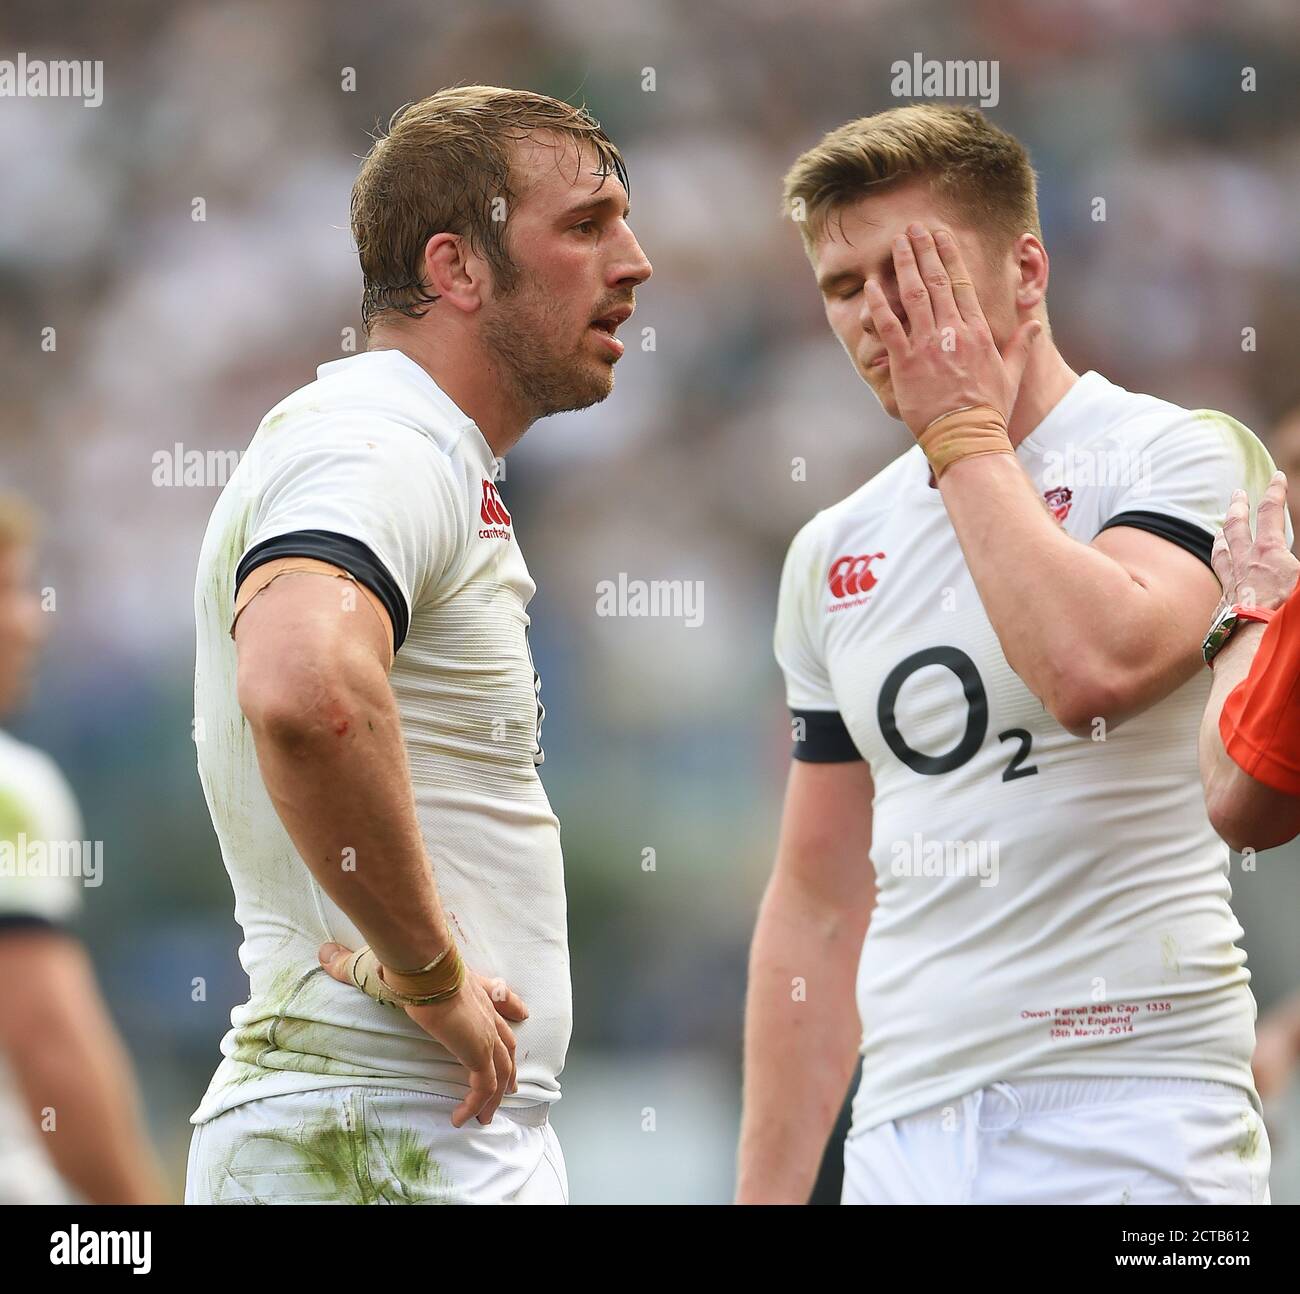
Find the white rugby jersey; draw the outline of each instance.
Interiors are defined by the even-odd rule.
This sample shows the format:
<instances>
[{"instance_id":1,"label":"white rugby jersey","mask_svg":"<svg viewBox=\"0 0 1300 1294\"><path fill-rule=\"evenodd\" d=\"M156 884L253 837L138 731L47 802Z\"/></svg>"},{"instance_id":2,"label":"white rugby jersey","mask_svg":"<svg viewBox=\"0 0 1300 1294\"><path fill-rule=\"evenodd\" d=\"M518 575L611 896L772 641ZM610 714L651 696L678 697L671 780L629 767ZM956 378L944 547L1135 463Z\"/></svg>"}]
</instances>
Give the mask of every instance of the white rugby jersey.
<instances>
[{"instance_id":1,"label":"white rugby jersey","mask_svg":"<svg viewBox=\"0 0 1300 1294\"><path fill-rule=\"evenodd\" d=\"M922 449L914 446L845 500L818 514L793 540L783 572L775 642L791 709L806 725L794 757L818 761L867 760L875 784L871 849L879 894L860 962L856 993L863 1026L863 1076L854 1103L854 1126L869 1127L1012 1077L1087 1075L1184 1077L1222 1081L1254 1091L1250 1067L1255 1006L1229 900L1228 850L1209 825L1197 772L1197 734L1211 679L1207 670L1159 703L1096 740L1069 735L1011 670L979 598ZM1257 503L1274 469L1265 449L1245 427L1220 413L1186 410L1122 389L1089 371L1015 450L1019 461L1067 533L1086 544L1110 525L1133 526L1163 536L1206 561L1234 487L1245 487Z\"/></svg>"},{"instance_id":2,"label":"white rugby jersey","mask_svg":"<svg viewBox=\"0 0 1300 1294\"><path fill-rule=\"evenodd\" d=\"M0 924L59 924L76 915L81 906L81 878L74 875L52 875L57 870L67 871L66 859L59 860L48 846L82 841L81 815L73 792L54 761L47 754L0 731Z\"/></svg>"},{"instance_id":3,"label":"white rugby jersey","mask_svg":"<svg viewBox=\"0 0 1300 1294\"><path fill-rule=\"evenodd\" d=\"M60 927L77 915L82 906L80 877L52 874L60 869L52 846L82 841L82 819L74 796L57 765L46 754L0 731L0 939L7 930ZM61 1203L73 1197L57 1175L5 1056L0 1052L0 1203Z\"/></svg>"},{"instance_id":4,"label":"white rugby jersey","mask_svg":"<svg viewBox=\"0 0 1300 1294\"><path fill-rule=\"evenodd\" d=\"M394 625L397 650L390 677L401 719L419 823L448 920L468 967L506 980L530 1009L529 1020L515 1026L519 1090L505 1105L555 1100L572 1022L560 828L539 779L541 706L527 638L532 583L497 484L494 455L477 427L417 364L398 351L375 351L324 364L316 380L271 409L216 505L202 548L197 579L196 741L200 776L233 890L251 998L233 1010L218 1072L192 1121L201 1122L238 1103L280 1093L358 1082L463 1096L469 1087L464 1069L406 1016L329 977L318 965L317 948L330 939L356 949L363 936L314 881L274 810L259 773L254 744L236 694L236 648L230 632L237 583L260 563L290 554L321 558L346 569L384 602Z\"/></svg>"}]
</instances>

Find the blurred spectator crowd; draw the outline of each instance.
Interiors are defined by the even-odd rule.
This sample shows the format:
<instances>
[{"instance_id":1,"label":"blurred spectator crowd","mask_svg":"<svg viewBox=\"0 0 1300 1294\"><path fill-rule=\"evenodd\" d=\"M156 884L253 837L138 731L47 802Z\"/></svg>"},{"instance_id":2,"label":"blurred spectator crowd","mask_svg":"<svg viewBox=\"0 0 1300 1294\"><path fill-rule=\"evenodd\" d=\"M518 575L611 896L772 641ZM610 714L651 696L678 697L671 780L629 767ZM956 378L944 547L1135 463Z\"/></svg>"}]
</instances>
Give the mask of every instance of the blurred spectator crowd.
<instances>
[{"instance_id":1,"label":"blurred spectator crowd","mask_svg":"<svg viewBox=\"0 0 1300 1294\"><path fill-rule=\"evenodd\" d=\"M538 425L510 456L503 488L537 584L531 639L547 706L545 780L564 826L574 940L576 1054L706 1053L736 1077L746 946L770 853L789 736L770 641L779 566L793 531L909 445L905 430L885 419L828 332L798 237L779 214L780 178L795 156L840 122L892 106L890 65L898 58L998 59L1000 100L988 115L1026 142L1039 174L1054 333L1072 366L1191 407L1221 408L1267 436L1300 399L1300 14L1285 0L1117 2L1105 1L679 0L590 6L577 0L181 2L61 6L11 0L0 15L0 56L103 59L105 102L0 99L5 195L0 221L0 479L29 493L47 519L40 578L58 593L52 647L39 695L20 732L60 757L107 857L88 927L173 1159L184 1151L185 1118L207 1080L230 1003L244 997L227 886L196 778L190 728L193 566L217 486L156 485L157 454L243 448L264 412L326 362L360 346L359 277L347 227L349 189L372 130L402 104L455 81L518 85L588 104L624 152L631 173L632 226L653 263L610 400ZM704 581L704 624L597 617L596 584L620 576ZM1300 965L1270 911L1280 891L1233 877L1261 1003L1300 981Z\"/></svg>"}]
</instances>

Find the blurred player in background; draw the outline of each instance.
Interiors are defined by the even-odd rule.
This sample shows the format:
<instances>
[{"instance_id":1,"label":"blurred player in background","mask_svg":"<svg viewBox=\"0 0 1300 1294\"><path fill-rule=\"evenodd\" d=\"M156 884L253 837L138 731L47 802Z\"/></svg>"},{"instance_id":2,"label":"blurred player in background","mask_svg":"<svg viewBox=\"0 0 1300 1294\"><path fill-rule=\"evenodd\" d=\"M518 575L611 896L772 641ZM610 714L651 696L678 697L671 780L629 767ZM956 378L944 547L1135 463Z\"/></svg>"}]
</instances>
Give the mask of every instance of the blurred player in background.
<instances>
[{"instance_id":1,"label":"blurred player in background","mask_svg":"<svg viewBox=\"0 0 1300 1294\"><path fill-rule=\"evenodd\" d=\"M1262 496L1273 465L1252 433L1229 417L1127 392L1095 372L1076 375L1055 347L1047 325L1048 262L1038 219L1035 176L1022 146L974 110L915 104L844 125L799 159L786 178L786 209L800 227L832 330L886 411L906 424L919 443L842 502L817 515L793 540L782 579L776 636L796 736L775 870L762 906L751 955L739 1200L805 1200L861 1041L862 1074L845 1151L845 1203L1266 1201L1270 1152L1250 1071L1255 1008L1229 898L1228 851L1209 825L1196 777L1196 729L1209 687L1200 644L1220 590L1209 559L1234 486Z\"/></svg>"},{"instance_id":2,"label":"blurred player in background","mask_svg":"<svg viewBox=\"0 0 1300 1294\"><path fill-rule=\"evenodd\" d=\"M0 1030L0 1203L144 1203L164 1200L163 1180L140 1118L139 1101L128 1058L101 996L91 962L68 926L80 908L83 875L56 875L52 859L68 859L82 844L82 822L72 791L50 757L0 731ZM0 496L0 717L24 701L42 636L44 615L31 582L33 519L26 506L12 496Z\"/></svg>"},{"instance_id":3,"label":"blurred player in background","mask_svg":"<svg viewBox=\"0 0 1300 1294\"><path fill-rule=\"evenodd\" d=\"M1289 482L1300 480L1300 406L1294 406L1279 419L1268 436L1268 445L1279 470L1283 472Z\"/></svg>"},{"instance_id":4,"label":"blurred player in background","mask_svg":"<svg viewBox=\"0 0 1300 1294\"><path fill-rule=\"evenodd\" d=\"M1294 1077L1297 1063L1300 1059L1300 991L1296 991L1265 1013L1257 1023L1257 1045L1252 1064L1257 1088L1264 1103L1279 1100L1286 1092Z\"/></svg>"},{"instance_id":5,"label":"blurred player in background","mask_svg":"<svg viewBox=\"0 0 1300 1294\"><path fill-rule=\"evenodd\" d=\"M604 400L624 345L614 336L651 268L629 228L626 178L620 154L588 113L542 95L488 87L447 89L401 112L367 157L353 192L353 230L362 263L368 352L320 366L317 379L270 411L210 520L198 570L196 702L200 775L235 894L251 998L234 1010L221 1064L196 1114L187 1185L188 1202L565 1202L564 1161L548 1120L572 1025L560 827L538 777L543 712L527 639L532 585L497 478L498 461L537 418Z\"/></svg>"}]
</instances>

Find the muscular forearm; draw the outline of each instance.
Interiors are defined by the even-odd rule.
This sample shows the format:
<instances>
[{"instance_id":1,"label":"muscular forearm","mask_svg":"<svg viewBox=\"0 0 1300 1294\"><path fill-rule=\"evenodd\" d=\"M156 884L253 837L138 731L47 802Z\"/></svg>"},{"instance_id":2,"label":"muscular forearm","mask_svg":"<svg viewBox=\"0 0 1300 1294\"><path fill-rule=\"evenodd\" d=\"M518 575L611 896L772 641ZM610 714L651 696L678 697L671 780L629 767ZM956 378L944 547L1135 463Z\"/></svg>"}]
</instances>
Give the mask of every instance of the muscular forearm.
<instances>
[{"instance_id":1,"label":"muscular forearm","mask_svg":"<svg viewBox=\"0 0 1300 1294\"><path fill-rule=\"evenodd\" d=\"M776 879L765 896L753 942L745 1022L744 1104L739 1154L737 1203L807 1203L826 1144L854 1070L861 1029L853 995L855 974L870 911L832 909L815 903L793 884Z\"/></svg>"},{"instance_id":2,"label":"muscular forearm","mask_svg":"<svg viewBox=\"0 0 1300 1294\"><path fill-rule=\"evenodd\" d=\"M262 775L270 797L296 848L324 890L352 920L385 965L405 970L426 964L449 944L449 936L416 818L398 711L385 673L375 660L358 656L332 676L265 711L247 704Z\"/></svg>"},{"instance_id":3,"label":"muscular forearm","mask_svg":"<svg viewBox=\"0 0 1300 1294\"><path fill-rule=\"evenodd\" d=\"M1159 653L1148 590L1109 555L1071 538L1053 521L1015 457L1005 454L987 454L959 461L942 473L940 487L948 514L984 607L1010 665L1030 689L1065 726L1078 729L1100 715L1115 723L1135 710L1118 699L1119 681L1159 673L1129 693L1149 695L1147 703L1191 678L1197 665L1190 650L1172 661L1167 652Z\"/></svg>"},{"instance_id":4,"label":"muscular forearm","mask_svg":"<svg viewBox=\"0 0 1300 1294\"><path fill-rule=\"evenodd\" d=\"M1225 780L1234 780L1234 776L1245 776L1225 751L1220 731L1220 720L1224 703L1231 692L1247 677L1265 627L1260 623L1242 622L1215 658L1210 696L1202 719L1199 738L1199 758L1202 780L1208 794L1221 788Z\"/></svg>"}]
</instances>

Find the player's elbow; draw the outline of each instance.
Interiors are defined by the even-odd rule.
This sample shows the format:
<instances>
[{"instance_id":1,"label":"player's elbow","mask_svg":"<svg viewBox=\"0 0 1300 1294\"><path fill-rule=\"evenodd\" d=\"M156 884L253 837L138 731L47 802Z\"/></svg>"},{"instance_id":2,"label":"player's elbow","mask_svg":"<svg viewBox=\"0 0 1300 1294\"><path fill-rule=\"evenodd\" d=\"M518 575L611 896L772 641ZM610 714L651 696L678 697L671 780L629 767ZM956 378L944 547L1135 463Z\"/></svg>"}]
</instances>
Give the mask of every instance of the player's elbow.
<instances>
[{"instance_id":1,"label":"player's elbow","mask_svg":"<svg viewBox=\"0 0 1300 1294\"><path fill-rule=\"evenodd\" d=\"M1276 848L1291 841L1300 831L1300 799L1293 799L1282 807L1275 803L1260 803L1253 781L1243 774L1213 782L1206 793L1206 808L1212 827L1222 840L1238 853ZM1266 792L1265 797L1271 801L1277 799Z\"/></svg>"},{"instance_id":2,"label":"player's elbow","mask_svg":"<svg viewBox=\"0 0 1300 1294\"><path fill-rule=\"evenodd\" d=\"M240 707L256 737L281 747L300 749L347 733L361 709L358 663L345 652L310 651L300 648L291 648L277 658L254 654L241 655L237 680L237 694Z\"/></svg>"},{"instance_id":3,"label":"player's elbow","mask_svg":"<svg viewBox=\"0 0 1300 1294\"><path fill-rule=\"evenodd\" d=\"M1118 688L1102 674L1091 675L1079 672L1058 679L1043 701L1055 720L1073 736L1102 741L1109 728L1115 726L1125 710L1125 701Z\"/></svg>"},{"instance_id":4,"label":"player's elbow","mask_svg":"<svg viewBox=\"0 0 1300 1294\"><path fill-rule=\"evenodd\" d=\"M1060 726L1073 736L1080 738L1092 737L1105 726L1104 716L1094 714L1092 707L1058 703L1047 707Z\"/></svg>"},{"instance_id":5,"label":"player's elbow","mask_svg":"<svg viewBox=\"0 0 1300 1294\"><path fill-rule=\"evenodd\" d=\"M1241 804L1233 802L1232 797L1221 794L1207 797L1207 811L1213 829L1231 849L1241 853L1248 848L1258 849L1272 847L1262 843L1257 825L1249 813L1243 813Z\"/></svg>"}]
</instances>

